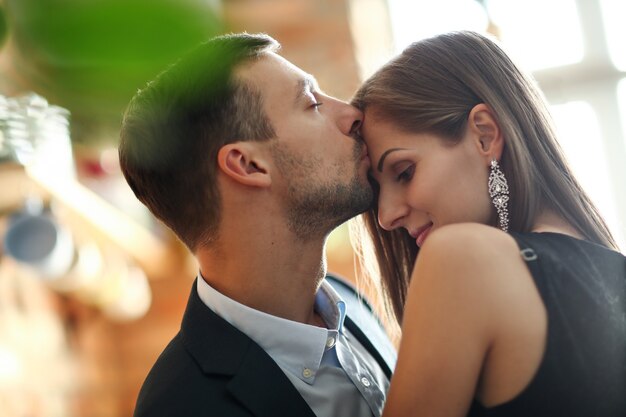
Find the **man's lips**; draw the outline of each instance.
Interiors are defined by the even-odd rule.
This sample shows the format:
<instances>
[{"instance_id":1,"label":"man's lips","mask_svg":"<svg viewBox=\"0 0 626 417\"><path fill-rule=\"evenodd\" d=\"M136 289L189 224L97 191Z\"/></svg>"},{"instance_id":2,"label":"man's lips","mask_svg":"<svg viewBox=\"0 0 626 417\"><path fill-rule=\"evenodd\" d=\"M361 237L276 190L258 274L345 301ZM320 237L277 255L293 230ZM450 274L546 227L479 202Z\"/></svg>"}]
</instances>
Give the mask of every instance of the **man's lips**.
<instances>
[{"instance_id":1,"label":"man's lips","mask_svg":"<svg viewBox=\"0 0 626 417\"><path fill-rule=\"evenodd\" d=\"M366 145L362 145L361 154L361 159L368 158L369 158L368 149Z\"/></svg>"},{"instance_id":2,"label":"man's lips","mask_svg":"<svg viewBox=\"0 0 626 417\"><path fill-rule=\"evenodd\" d=\"M367 165L371 165L368 152L367 147L364 147L361 153L361 156L359 160L359 163L362 163L367 162Z\"/></svg>"}]
</instances>

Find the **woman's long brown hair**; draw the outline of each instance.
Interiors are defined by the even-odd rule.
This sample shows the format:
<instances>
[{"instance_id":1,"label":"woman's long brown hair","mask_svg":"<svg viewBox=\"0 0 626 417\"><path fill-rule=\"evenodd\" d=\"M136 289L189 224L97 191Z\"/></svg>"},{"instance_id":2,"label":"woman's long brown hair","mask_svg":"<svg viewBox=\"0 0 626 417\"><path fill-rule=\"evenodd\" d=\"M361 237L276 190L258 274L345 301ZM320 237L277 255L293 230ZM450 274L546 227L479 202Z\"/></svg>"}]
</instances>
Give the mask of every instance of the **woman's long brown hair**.
<instances>
[{"instance_id":1,"label":"woman's long brown hair","mask_svg":"<svg viewBox=\"0 0 626 417\"><path fill-rule=\"evenodd\" d=\"M380 69L361 86L351 101L354 105L396 125L407 132L437 134L452 142L459 141L464 132L469 111L477 104L485 103L492 109L503 133L505 144L500 164L508 180L510 189L510 231L529 232L541 210L550 209L578 230L586 240L617 250L617 244L597 209L575 178L561 150L544 97L532 78L521 71L494 40L470 31L448 33L414 43ZM377 207L362 216L375 249L388 314L400 324L408 286L418 250L413 239L403 230L385 231L378 224Z\"/></svg>"}]
</instances>

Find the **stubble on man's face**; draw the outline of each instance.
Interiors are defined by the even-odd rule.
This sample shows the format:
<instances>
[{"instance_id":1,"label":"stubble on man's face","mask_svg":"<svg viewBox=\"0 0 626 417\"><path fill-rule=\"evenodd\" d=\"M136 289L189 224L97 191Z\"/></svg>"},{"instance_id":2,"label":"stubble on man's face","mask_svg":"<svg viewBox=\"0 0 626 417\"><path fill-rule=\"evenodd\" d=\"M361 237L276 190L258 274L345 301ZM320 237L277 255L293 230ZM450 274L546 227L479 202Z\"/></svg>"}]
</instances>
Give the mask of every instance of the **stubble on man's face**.
<instances>
[{"instance_id":1,"label":"stubble on man's face","mask_svg":"<svg viewBox=\"0 0 626 417\"><path fill-rule=\"evenodd\" d=\"M328 168L323 155L309 155L301 157L277 144L271 147L272 154L279 170L287 182L288 192L285 208L288 228L301 240L324 237L339 225L368 209L373 202L373 192L368 180L359 175L363 146L362 142L356 142L350 159L332 165Z\"/></svg>"}]
</instances>

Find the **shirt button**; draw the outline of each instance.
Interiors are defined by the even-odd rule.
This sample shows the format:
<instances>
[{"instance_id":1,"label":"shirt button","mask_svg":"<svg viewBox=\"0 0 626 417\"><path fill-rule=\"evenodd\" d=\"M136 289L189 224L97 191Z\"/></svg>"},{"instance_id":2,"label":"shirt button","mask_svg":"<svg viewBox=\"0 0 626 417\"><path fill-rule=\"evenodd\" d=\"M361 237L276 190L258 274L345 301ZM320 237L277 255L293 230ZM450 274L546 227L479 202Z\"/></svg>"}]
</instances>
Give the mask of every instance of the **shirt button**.
<instances>
[{"instance_id":1,"label":"shirt button","mask_svg":"<svg viewBox=\"0 0 626 417\"><path fill-rule=\"evenodd\" d=\"M361 379L361 383L366 387L368 387L372 384L371 383L366 377L362 377Z\"/></svg>"},{"instance_id":2,"label":"shirt button","mask_svg":"<svg viewBox=\"0 0 626 417\"><path fill-rule=\"evenodd\" d=\"M304 368L304 369L302 373L303 377L308 378L310 378L313 374L312 370L308 368Z\"/></svg>"},{"instance_id":3,"label":"shirt button","mask_svg":"<svg viewBox=\"0 0 626 417\"><path fill-rule=\"evenodd\" d=\"M329 348L333 347L335 343L335 338L333 337L329 337L326 342L326 347Z\"/></svg>"}]
</instances>

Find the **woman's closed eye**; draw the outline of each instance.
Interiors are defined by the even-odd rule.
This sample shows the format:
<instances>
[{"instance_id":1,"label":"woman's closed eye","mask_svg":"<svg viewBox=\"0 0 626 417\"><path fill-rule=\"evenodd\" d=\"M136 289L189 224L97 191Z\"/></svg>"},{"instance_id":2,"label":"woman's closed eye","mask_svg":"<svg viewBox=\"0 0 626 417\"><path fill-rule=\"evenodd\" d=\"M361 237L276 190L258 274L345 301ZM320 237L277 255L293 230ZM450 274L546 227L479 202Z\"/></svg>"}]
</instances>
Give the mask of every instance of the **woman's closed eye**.
<instances>
[{"instance_id":1,"label":"woman's closed eye","mask_svg":"<svg viewBox=\"0 0 626 417\"><path fill-rule=\"evenodd\" d=\"M413 177L415 169L415 165L410 165L404 169L398 174L396 176L396 181L401 183L405 183L410 181Z\"/></svg>"}]
</instances>

